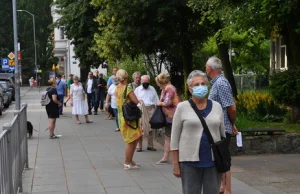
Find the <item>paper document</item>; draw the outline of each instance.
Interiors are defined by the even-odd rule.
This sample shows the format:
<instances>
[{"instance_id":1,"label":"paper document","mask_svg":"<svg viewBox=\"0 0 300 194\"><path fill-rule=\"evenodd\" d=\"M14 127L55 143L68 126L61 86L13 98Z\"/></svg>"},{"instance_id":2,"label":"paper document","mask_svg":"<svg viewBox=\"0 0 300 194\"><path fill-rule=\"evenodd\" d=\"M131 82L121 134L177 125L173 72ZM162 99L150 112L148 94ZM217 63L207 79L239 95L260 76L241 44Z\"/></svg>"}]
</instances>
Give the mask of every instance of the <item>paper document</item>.
<instances>
[{"instance_id":1,"label":"paper document","mask_svg":"<svg viewBox=\"0 0 300 194\"><path fill-rule=\"evenodd\" d=\"M236 142L238 147L243 147L242 138L242 134L243 133L239 132L238 133L236 136Z\"/></svg>"}]
</instances>

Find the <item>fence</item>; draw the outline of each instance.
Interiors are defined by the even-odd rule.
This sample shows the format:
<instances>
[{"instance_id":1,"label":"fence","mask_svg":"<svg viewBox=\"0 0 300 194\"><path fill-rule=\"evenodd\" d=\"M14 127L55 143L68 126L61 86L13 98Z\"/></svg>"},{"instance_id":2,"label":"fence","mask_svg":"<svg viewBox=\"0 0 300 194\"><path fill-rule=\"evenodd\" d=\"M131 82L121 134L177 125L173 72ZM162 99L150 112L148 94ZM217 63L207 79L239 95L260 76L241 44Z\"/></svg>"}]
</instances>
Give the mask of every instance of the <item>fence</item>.
<instances>
[{"instance_id":1,"label":"fence","mask_svg":"<svg viewBox=\"0 0 300 194\"><path fill-rule=\"evenodd\" d=\"M251 90L253 91L263 89L268 87L269 85L269 78L268 76L260 75L242 75L236 74L234 76L236 84L237 90L242 91L247 91Z\"/></svg>"},{"instance_id":2,"label":"fence","mask_svg":"<svg viewBox=\"0 0 300 194\"><path fill-rule=\"evenodd\" d=\"M16 111L13 119L11 123L8 123L3 126L3 131L0 135L0 194L15 194L19 193L23 191L22 184L22 175L25 168L28 168L28 159L27 124L27 105L22 103L22 107L20 111Z\"/></svg>"}]
</instances>

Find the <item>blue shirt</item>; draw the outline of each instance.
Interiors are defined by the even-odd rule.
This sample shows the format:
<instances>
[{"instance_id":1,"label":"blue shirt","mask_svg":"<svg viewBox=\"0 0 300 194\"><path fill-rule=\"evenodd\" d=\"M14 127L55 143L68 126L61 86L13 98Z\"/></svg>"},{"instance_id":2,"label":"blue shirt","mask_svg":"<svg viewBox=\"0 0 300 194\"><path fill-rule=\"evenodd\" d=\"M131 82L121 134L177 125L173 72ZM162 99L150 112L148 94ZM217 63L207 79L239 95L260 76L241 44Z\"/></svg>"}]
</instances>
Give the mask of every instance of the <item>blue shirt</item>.
<instances>
[{"instance_id":1,"label":"blue shirt","mask_svg":"<svg viewBox=\"0 0 300 194\"><path fill-rule=\"evenodd\" d=\"M110 76L107 82L107 85L108 87L113 84L113 76Z\"/></svg>"},{"instance_id":2,"label":"blue shirt","mask_svg":"<svg viewBox=\"0 0 300 194\"><path fill-rule=\"evenodd\" d=\"M65 82L60 80L56 80L57 85L56 90L57 88L57 95L64 95L66 86Z\"/></svg>"},{"instance_id":3,"label":"blue shirt","mask_svg":"<svg viewBox=\"0 0 300 194\"><path fill-rule=\"evenodd\" d=\"M200 141L199 157L199 161L195 162L184 162L188 165L194 167L202 168L206 168L213 167L215 164L212 158L211 146L209 142L208 135L204 130ZM208 116L212 109L212 101L208 99L206 108L203 110L199 110L202 116L205 118Z\"/></svg>"},{"instance_id":4,"label":"blue shirt","mask_svg":"<svg viewBox=\"0 0 300 194\"><path fill-rule=\"evenodd\" d=\"M211 85L212 85L209 96L208 98L217 102L220 104L223 110L224 118L225 132L231 134L232 134L232 126L228 116L227 107L234 105L234 103L232 91L231 87L228 81L224 76L223 74L222 74L218 76L211 81Z\"/></svg>"}]
</instances>

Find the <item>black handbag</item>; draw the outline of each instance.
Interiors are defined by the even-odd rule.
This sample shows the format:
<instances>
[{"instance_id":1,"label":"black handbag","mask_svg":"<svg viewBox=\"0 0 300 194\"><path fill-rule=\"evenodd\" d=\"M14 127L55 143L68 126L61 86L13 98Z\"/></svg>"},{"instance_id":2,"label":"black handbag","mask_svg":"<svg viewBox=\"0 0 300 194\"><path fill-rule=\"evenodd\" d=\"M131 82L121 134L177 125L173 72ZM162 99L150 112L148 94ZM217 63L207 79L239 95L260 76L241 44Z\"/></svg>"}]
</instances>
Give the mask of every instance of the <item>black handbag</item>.
<instances>
[{"instance_id":1,"label":"black handbag","mask_svg":"<svg viewBox=\"0 0 300 194\"><path fill-rule=\"evenodd\" d=\"M157 106L155 109L149 122L152 129L159 129L165 127L167 123L166 120L166 118L164 114L161 106Z\"/></svg>"},{"instance_id":2,"label":"black handbag","mask_svg":"<svg viewBox=\"0 0 300 194\"><path fill-rule=\"evenodd\" d=\"M221 140L217 142L214 142L214 141L206 123L204 119L197 108L196 104L191 100L193 99L190 99L188 100L195 112L199 118L201 122L205 132L208 134L208 138L212 148L215 161L215 164L217 169L220 173L224 173L230 170L231 164L231 158L227 139L223 137L221 137Z\"/></svg>"},{"instance_id":3,"label":"black handbag","mask_svg":"<svg viewBox=\"0 0 300 194\"><path fill-rule=\"evenodd\" d=\"M139 119L141 118L142 114L141 110L138 107L136 103L129 101L131 102L126 102L127 86L126 84L126 88L124 92L124 96L123 97L125 102L124 103L122 107L123 116L125 120L126 125L133 129L137 129L139 125ZM132 121L136 121L136 126L134 127L128 123Z\"/></svg>"}]
</instances>

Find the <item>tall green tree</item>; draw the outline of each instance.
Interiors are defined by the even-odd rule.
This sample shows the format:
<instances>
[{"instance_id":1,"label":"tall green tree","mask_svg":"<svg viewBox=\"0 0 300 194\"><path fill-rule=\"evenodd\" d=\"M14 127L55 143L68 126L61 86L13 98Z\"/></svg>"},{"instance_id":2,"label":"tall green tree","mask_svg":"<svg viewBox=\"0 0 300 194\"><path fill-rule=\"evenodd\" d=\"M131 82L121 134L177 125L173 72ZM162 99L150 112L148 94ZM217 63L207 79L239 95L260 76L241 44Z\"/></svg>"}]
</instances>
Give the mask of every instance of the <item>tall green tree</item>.
<instances>
[{"instance_id":1,"label":"tall green tree","mask_svg":"<svg viewBox=\"0 0 300 194\"><path fill-rule=\"evenodd\" d=\"M9 52L13 51L14 47L13 42L13 26L12 7L12 1L10 0L1 0L0 3L0 8L1 6L0 13L0 19L1 17L0 24L1 25L0 32L0 58L7 58L7 56L9 53Z\"/></svg>"},{"instance_id":2,"label":"tall green tree","mask_svg":"<svg viewBox=\"0 0 300 194\"><path fill-rule=\"evenodd\" d=\"M98 31L98 24L94 20L98 13L99 9L94 7L90 4L90 0L58 0L54 3L57 7L57 11L62 17L57 21L56 26L65 26L65 33L75 46L74 50L76 56L80 61L80 67L89 69L91 67L98 68L104 59L99 57L97 50L92 49L95 44L94 38L94 34Z\"/></svg>"},{"instance_id":3,"label":"tall green tree","mask_svg":"<svg viewBox=\"0 0 300 194\"><path fill-rule=\"evenodd\" d=\"M98 0L93 0L92 4L96 7L101 9L96 19L100 26L101 34L96 34L95 38L98 51L101 56L106 57L110 60L120 60L124 55L135 56L142 54L148 56L163 53L170 65L172 75L179 73L183 74L184 82L188 74L192 69L193 53L196 46L206 39L209 32L205 25L199 25L200 12L195 12L187 6L187 1L177 0L163 1L165 0L138 1L130 0L126 1L118 0L114 1ZM187 91L186 86L184 91Z\"/></svg>"}]
</instances>

